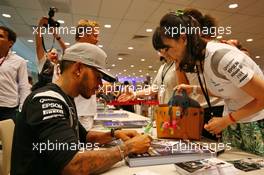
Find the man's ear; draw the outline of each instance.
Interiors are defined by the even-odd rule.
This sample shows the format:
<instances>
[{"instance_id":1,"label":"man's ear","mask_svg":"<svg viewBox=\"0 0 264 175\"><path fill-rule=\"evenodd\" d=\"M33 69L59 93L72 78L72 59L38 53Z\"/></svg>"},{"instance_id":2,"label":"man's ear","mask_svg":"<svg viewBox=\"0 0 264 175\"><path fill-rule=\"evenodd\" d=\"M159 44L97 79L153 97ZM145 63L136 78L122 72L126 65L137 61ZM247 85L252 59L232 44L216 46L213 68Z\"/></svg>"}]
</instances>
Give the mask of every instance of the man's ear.
<instances>
[{"instance_id":1,"label":"man's ear","mask_svg":"<svg viewBox=\"0 0 264 175\"><path fill-rule=\"evenodd\" d=\"M10 40L9 43L9 49L12 48L12 47L14 43L14 42Z\"/></svg>"},{"instance_id":2,"label":"man's ear","mask_svg":"<svg viewBox=\"0 0 264 175\"><path fill-rule=\"evenodd\" d=\"M78 62L76 62L75 64L74 62L73 71L74 75L78 77L80 76L82 71L83 67L82 63Z\"/></svg>"}]
</instances>

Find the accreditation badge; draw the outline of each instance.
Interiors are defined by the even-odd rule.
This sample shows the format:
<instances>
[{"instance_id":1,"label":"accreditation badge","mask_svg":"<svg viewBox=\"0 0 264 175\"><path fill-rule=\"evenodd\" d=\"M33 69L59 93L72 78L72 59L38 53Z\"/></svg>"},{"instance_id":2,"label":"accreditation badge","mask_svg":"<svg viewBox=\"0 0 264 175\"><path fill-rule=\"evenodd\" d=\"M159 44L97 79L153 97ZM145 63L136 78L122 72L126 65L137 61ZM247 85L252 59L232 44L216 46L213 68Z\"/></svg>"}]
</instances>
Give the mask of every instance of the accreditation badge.
<instances>
[{"instance_id":1,"label":"accreditation badge","mask_svg":"<svg viewBox=\"0 0 264 175\"><path fill-rule=\"evenodd\" d=\"M159 89L158 96L159 104L164 104L165 89L165 85L163 84L162 84Z\"/></svg>"}]
</instances>

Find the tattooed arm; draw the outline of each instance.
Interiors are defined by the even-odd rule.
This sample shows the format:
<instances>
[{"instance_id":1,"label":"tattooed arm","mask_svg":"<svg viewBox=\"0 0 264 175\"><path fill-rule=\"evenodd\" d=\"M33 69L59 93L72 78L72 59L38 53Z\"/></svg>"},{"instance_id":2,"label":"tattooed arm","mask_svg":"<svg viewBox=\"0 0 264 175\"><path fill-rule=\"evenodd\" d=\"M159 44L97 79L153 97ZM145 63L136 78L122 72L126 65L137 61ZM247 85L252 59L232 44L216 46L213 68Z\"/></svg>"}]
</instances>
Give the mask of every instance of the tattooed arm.
<instances>
[{"instance_id":1,"label":"tattooed arm","mask_svg":"<svg viewBox=\"0 0 264 175\"><path fill-rule=\"evenodd\" d=\"M77 153L67 166L63 169L62 174L63 175L69 175L78 174L83 175L94 174L98 174L104 172L116 163L122 160L121 155L118 148L114 147L106 150L98 151L88 151L83 153L79 152Z\"/></svg>"},{"instance_id":2,"label":"tattooed arm","mask_svg":"<svg viewBox=\"0 0 264 175\"><path fill-rule=\"evenodd\" d=\"M89 131L86 137L87 142L95 143L104 144L111 142L113 138L112 137L110 133L111 132L103 132L93 131Z\"/></svg>"},{"instance_id":3,"label":"tattooed arm","mask_svg":"<svg viewBox=\"0 0 264 175\"><path fill-rule=\"evenodd\" d=\"M123 157L118 147L114 147L109 149L100 151L87 151L83 153L78 152L68 164L63 169L61 174L64 175L72 175L76 174L80 175L95 174L101 173L107 170L116 163L122 160ZM133 153L143 153L147 151L150 145L151 139L146 135L139 135L127 141L122 145L121 144L120 149L123 151L125 158L128 154Z\"/></svg>"}]
</instances>

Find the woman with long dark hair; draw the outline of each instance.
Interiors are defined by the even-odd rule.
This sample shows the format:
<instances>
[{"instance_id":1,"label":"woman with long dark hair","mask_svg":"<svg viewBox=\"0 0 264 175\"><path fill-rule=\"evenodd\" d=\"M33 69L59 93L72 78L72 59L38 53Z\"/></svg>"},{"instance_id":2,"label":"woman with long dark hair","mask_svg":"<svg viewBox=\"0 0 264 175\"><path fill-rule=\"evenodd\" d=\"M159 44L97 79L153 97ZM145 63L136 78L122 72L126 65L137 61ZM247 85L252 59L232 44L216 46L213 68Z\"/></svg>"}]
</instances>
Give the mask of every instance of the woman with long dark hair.
<instances>
[{"instance_id":1,"label":"woman with long dark hair","mask_svg":"<svg viewBox=\"0 0 264 175\"><path fill-rule=\"evenodd\" d=\"M156 28L153 38L153 47L157 50L166 58L174 60L177 66L184 72L198 73L201 86L196 88L195 92L204 94L210 106L209 96L215 96L223 98L225 103L224 112L222 117L218 117L212 116L212 119L203 127L213 134L218 134L222 132L223 142L231 142L232 145L259 155L264 155L264 94L259 92L264 92L264 77L263 73L257 64L247 55L235 47L222 43L218 43L207 41L201 37L201 32L199 24L197 20L191 16L179 11L166 14L160 21L160 26ZM193 90L193 86L183 84L176 87L179 92L184 89L190 94Z\"/></svg>"}]
</instances>

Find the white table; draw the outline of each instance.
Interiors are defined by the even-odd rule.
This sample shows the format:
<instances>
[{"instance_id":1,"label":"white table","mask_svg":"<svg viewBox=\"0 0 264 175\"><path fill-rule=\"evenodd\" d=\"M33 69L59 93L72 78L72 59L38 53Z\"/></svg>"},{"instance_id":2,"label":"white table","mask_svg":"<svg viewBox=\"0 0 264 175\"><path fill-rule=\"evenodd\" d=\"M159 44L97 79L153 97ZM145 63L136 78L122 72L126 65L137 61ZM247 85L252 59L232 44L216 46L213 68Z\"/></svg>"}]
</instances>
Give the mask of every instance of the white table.
<instances>
[{"instance_id":1,"label":"white table","mask_svg":"<svg viewBox=\"0 0 264 175\"><path fill-rule=\"evenodd\" d=\"M96 114L94 120L98 121L103 120L107 120L111 119L121 121L138 121L143 120L143 121L147 120L150 121L150 119L141 115L130 112L123 110L114 110L111 112L116 113L127 113L128 115L127 119L126 117L119 118L117 117L102 117L98 118ZM100 113L104 113L102 112L104 111L100 112Z\"/></svg>"},{"instance_id":2,"label":"white table","mask_svg":"<svg viewBox=\"0 0 264 175\"><path fill-rule=\"evenodd\" d=\"M153 172L159 175L179 175L176 170L176 169L173 164L163 165L147 166L143 167L139 167L131 168L126 165L124 161L122 161L113 166L111 169L104 173L102 174L107 175L132 175L145 171ZM233 160L247 158L249 157L254 158L258 158L258 156L240 151L236 149L232 149L231 151L228 151L217 157L223 160ZM262 175L264 174L264 170L258 170L254 171L248 172L242 172L238 174L240 175Z\"/></svg>"},{"instance_id":3,"label":"white table","mask_svg":"<svg viewBox=\"0 0 264 175\"><path fill-rule=\"evenodd\" d=\"M125 163L125 160L114 165L111 169L104 173L102 174L107 175L133 175L142 172L147 171L151 173L155 173L159 175L178 175L176 169L173 164L163 165L148 166L140 167L136 167L132 168L128 167ZM225 151L225 153L221 154L218 158L226 161L227 160L235 160L247 158L259 158L259 156L258 156L241 151L235 148L233 148L229 151ZM129 117L120 119L121 121L144 120L149 119L140 115L125 111L122 112L127 112L129 115ZM257 170L256 171L246 172L242 172L238 174L240 175L264 175L264 170ZM156 130L155 127L152 133L153 137L156 137ZM136 130L141 131L141 130L137 128ZM120 112L120 110L119 110L115 112ZM99 129L94 129L97 130Z\"/></svg>"}]
</instances>

